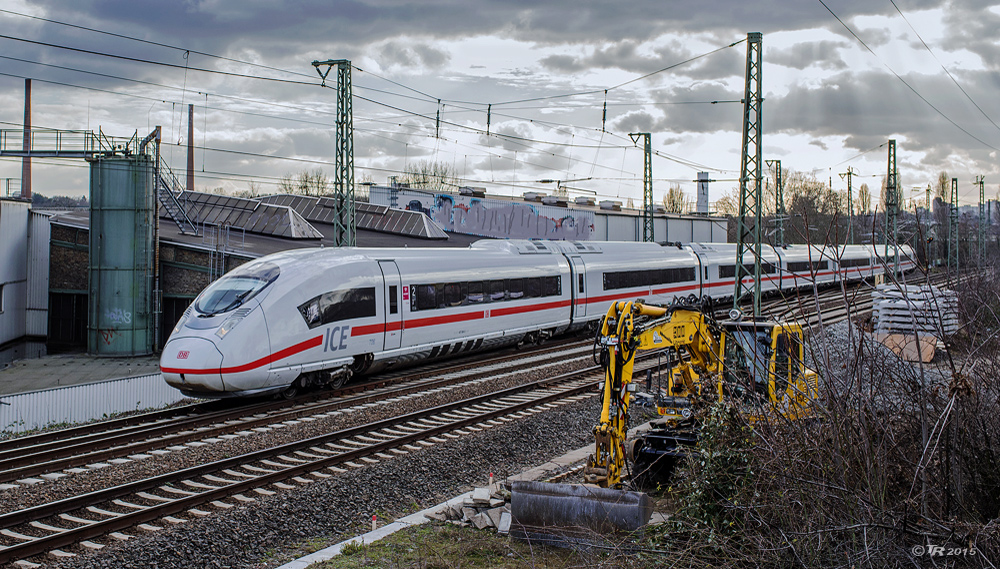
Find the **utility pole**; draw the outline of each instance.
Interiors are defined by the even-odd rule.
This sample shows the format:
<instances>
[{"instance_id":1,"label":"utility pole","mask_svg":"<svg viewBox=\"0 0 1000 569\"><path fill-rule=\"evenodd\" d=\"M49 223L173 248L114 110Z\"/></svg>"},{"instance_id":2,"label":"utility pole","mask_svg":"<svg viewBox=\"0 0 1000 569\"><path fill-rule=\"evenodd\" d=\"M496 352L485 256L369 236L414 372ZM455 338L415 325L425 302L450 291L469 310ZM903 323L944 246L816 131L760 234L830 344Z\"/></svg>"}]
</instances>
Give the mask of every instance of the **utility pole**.
<instances>
[{"instance_id":1,"label":"utility pole","mask_svg":"<svg viewBox=\"0 0 1000 569\"><path fill-rule=\"evenodd\" d=\"M975 179L979 187L979 214L978 237L978 260L981 267L985 262L986 224L985 213L984 176L980 175Z\"/></svg>"},{"instance_id":2,"label":"utility pole","mask_svg":"<svg viewBox=\"0 0 1000 569\"><path fill-rule=\"evenodd\" d=\"M783 194L783 182L781 160L766 160L765 163L768 167L774 166L775 172L775 235L774 245L779 247L785 245L784 227L785 213Z\"/></svg>"},{"instance_id":3,"label":"utility pole","mask_svg":"<svg viewBox=\"0 0 1000 569\"><path fill-rule=\"evenodd\" d=\"M858 174L853 168L849 166L847 172L838 174L840 177L847 180L847 204L849 221L848 228L848 235L847 244L854 244L853 235L853 201L852 178Z\"/></svg>"},{"instance_id":4,"label":"utility pole","mask_svg":"<svg viewBox=\"0 0 1000 569\"><path fill-rule=\"evenodd\" d=\"M316 61L311 62L321 77L323 86L328 75L335 65L337 69L337 100L335 170L334 187L334 240L337 247L352 247L356 245L356 228L354 211L353 103L351 81L351 61L343 59L338 60ZM319 68L326 65L325 73Z\"/></svg>"},{"instance_id":5,"label":"utility pole","mask_svg":"<svg viewBox=\"0 0 1000 569\"><path fill-rule=\"evenodd\" d=\"M886 215L885 238L885 254L884 259L888 259L891 243L894 259L894 274L898 274L898 254L896 254L897 244L897 220L899 204L898 181L898 172L896 168L896 139L890 139L888 149L888 169L886 181L885 206Z\"/></svg>"},{"instance_id":6,"label":"utility pole","mask_svg":"<svg viewBox=\"0 0 1000 569\"><path fill-rule=\"evenodd\" d=\"M738 310L740 301L749 293L753 295L753 317L760 318L761 269L762 159L761 127L762 95L761 85L762 75L762 35L759 31L747 34L748 46L746 64L741 164L739 216L737 222L737 248L733 308ZM754 261L752 269L747 267L742 260L748 240L752 244ZM752 289L748 291L743 281L745 277L751 277L753 282Z\"/></svg>"},{"instance_id":7,"label":"utility pole","mask_svg":"<svg viewBox=\"0 0 1000 569\"><path fill-rule=\"evenodd\" d=\"M952 182L949 211L948 251L948 265L949 271L954 267L957 274L958 266L958 182L957 178L952 178Z\"/></svg>"},{"instance_id":8,"label":"utility pole","mask_svg":"<svg viewBox=\"0 0 1000 569\"><path fill-rule=\"evenodd\" d=\"M641 136L644 140L644 169L643 192L643 242L654 242L653 207L652 177L651 168L651 133L646 133L630 133L629 135L635 144Z\"/></svg>"}]
</instances>

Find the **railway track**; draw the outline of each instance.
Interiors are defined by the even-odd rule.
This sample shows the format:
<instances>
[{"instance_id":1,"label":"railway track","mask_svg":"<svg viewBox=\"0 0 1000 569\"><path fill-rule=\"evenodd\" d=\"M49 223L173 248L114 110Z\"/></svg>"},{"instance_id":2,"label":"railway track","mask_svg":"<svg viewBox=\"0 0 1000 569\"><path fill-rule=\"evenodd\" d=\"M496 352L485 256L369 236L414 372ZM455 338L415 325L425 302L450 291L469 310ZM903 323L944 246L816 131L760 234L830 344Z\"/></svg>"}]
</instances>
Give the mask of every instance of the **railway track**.
<instances>
[{"instance_id":1,"label":"railway track","mask_svg":"<svg viewBox=\"0 0 1000 569\"><path fill-rule=\"evenodd\" d=\"M600 369L590 366L576 371L381 420L161 474L0 515L0 563L18 562L24 566L33 566L29 559L47 553L56 557L74 555L59 548L73 547L77 552L99 549L114 541L132 538L123 531L155 531L282 491L287 491L340 473L518 419L566 403L593 396ZM75 443L59 446L54 438L31 445L0 446L0 477L64 468L70 462L39 461L49 450L67 455L66 460L90 462L108 452L127 457L143 444L181 444L182 439L194 443L226 435L234 437L253 428L263 429L311 421L383 403L388 404L465 382L474 382L490 377L491 369L468 370L470 361L437 368L431 377L413 378L413 374L378 379L370 385L349 386L358 391L324 399L315 396L292 402L269 402L240 409L239 418L225 419L228 410L194 406L187 414L156 415L111 428L111 437L79 431ZM483 362L512 376L544 366L590 359L591 341L587 340L533 351L526 357L503 355ZM844 296L840 289L828 289L801 306L819 303L829 324ZM171 442L118 442L148 438L164 427L173 433ZM104 448L76 457L73 452L101 440ZM764 305L774 313L785 299L773 299ZM200 415L206 424L187 422ZM851 314L871 309L868 303Z\"/></svg>"},{"instance_id":2,"label":"railway track","mask_svg":"<svg viewBox=\"0 0 1000 569\"><path fill-rule=\"evenodd\" d=\"M483 378L500 368L515 371L555 365L549 360L565 363L589 358L590 343L583 341L539 348L514 355L504 354L478 361L472 369L469 362L433 366L433 370L420 369L408 374L394 374L332 392L310 396L294 402L269 401L236 408L208 409L198 413L199 406L193 406L187 414L149 413L144 420L122 426L118 423L88 425L46 434L37 441L32 436L0 443L0 483L9 483L90 465L100 465L106 461L141 460L147 452L167 452L169 448L247 433L255 429L354 406L378 402L394 397L438 389ZM63 432L62 438L51 436Z\"/></svg>"},{"instance_id":3,"label":"railway track","mask_svg":"<svg viewBox=\"0 0 1000 569\"><path fill-rule=\"evenodd\" d=\"M0 550L0 564L48 553L58 557L70 554L57 548L78 543L82 549L99 549L104 545L90 541L103 537L120 540L131 537L120 531L135 527L148 532L187 520L175 516L199 517L211 514L198 506L227 510L237 503L255 500L246 494L272 495L354 468L439 443L593 395L599 367L592 366L585 369L299 441L169 473L1 515L0 534L5 542Z\"/></svg>"}]
</instances>

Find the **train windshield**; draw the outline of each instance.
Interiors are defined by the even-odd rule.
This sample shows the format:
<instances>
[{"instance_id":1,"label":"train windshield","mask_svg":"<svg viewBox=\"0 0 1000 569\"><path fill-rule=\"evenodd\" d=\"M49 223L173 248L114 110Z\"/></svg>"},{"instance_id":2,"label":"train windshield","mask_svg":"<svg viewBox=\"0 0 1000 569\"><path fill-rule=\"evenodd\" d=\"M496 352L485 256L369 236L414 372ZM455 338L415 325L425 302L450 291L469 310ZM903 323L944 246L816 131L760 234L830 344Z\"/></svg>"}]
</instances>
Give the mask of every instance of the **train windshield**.
<instances>
[{"instance_id":1,"label":"train windshield","mask_svg":"<svg viewBox=\"0 0 1000 569\"><path fill-rule=\"evenodd\" d=\"M194 307L201 317L209 317L236 309L263 290L278 277L280 270L276 265L265 262L244 268L241 267L211 284L196 300Z\"/></svg>"}]
</instances>

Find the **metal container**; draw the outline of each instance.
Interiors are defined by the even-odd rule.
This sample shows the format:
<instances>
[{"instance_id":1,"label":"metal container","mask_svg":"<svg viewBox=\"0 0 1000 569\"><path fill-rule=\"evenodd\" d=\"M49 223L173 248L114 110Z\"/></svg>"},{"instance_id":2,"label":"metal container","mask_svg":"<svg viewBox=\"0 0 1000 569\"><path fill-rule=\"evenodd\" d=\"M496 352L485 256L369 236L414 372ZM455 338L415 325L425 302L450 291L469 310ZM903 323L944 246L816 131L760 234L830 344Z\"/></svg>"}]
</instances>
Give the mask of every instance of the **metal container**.
<instances>
[{"instance_id":1,"label":"metal container","mask_svg":"<svg viewBox=\"0 0 1000 569\"><path fill-rule=\"evenodd\" d=\"M153 236L154 207L153 194L154 163L149 156L100 156L91 160L90 186L91 190L89 277L88 354L118 356L149 355L153 350L152 282L154 249Z\"/></svg>"}]
</instances>

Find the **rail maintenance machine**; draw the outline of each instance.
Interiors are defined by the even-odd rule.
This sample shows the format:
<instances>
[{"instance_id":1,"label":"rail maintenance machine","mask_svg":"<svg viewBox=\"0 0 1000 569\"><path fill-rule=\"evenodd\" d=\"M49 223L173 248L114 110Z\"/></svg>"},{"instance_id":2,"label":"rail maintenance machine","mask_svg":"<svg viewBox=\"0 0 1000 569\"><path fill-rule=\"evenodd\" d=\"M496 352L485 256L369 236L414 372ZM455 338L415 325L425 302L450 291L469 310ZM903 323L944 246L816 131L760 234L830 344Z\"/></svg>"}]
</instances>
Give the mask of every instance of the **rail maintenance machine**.
<instances>
[{"instance_id":1,"label":"rail maintenance machine","mask_svg":"<svg viewBox=\"0 0 1000 569\"><path fill-rule=\"evenodd\" d=\"M697 428L693 406L697 398L706 394L714 399L736 403L751 423L772 416L794 420L813 416L813 402L817 396L817 374L804 366L802 327L796 324L759 320L743 320L738 310L730 311L730 320L716 322L709 311L696 304L650 305L635 301L613 303L603 321L596 340L604 373L601 419L594 430L596 447L585 470L585 482L607 488L619 488L622 484L627 455L633 460L632 478L654 471L666 471L697 442ZM654 393L658 419L652 422L649 430L626 443L628 405L636 386L632 381L636 352L666 348L670 358L667 385Z\"/></svg>"},{"instance_id":2,"label":"rail maintenance machine","mask_svg":"<svg viewBox=\"0 0 1000 569\"><path fill-rule=\"evenodd\" d=\"M742 319L739 310L731 311L729 321L716 322L710 310L694 303L665 306L648 305L640 301L613 303L603 320L595 340L604 374L600 422L594 427L595 449L584 470L585 485L518 481L512 484L512 535L557 541L579 540L579 527L591 532L635 531L647 523L652 513L652 502L645 493L623 490L628 455L632 460L631 481L644 481L666 472L697 443L699 425L694 407L699 397L735 403L750 423L781 417L791 420L811 417L817 393L817 374L804 366L802 328L797 324ZM668 383L654 395L659 418L633 441L626 443L629 404L636 387L632 380L637 351L666 349L669 358Z\"/></svg>"}]
</instances>

